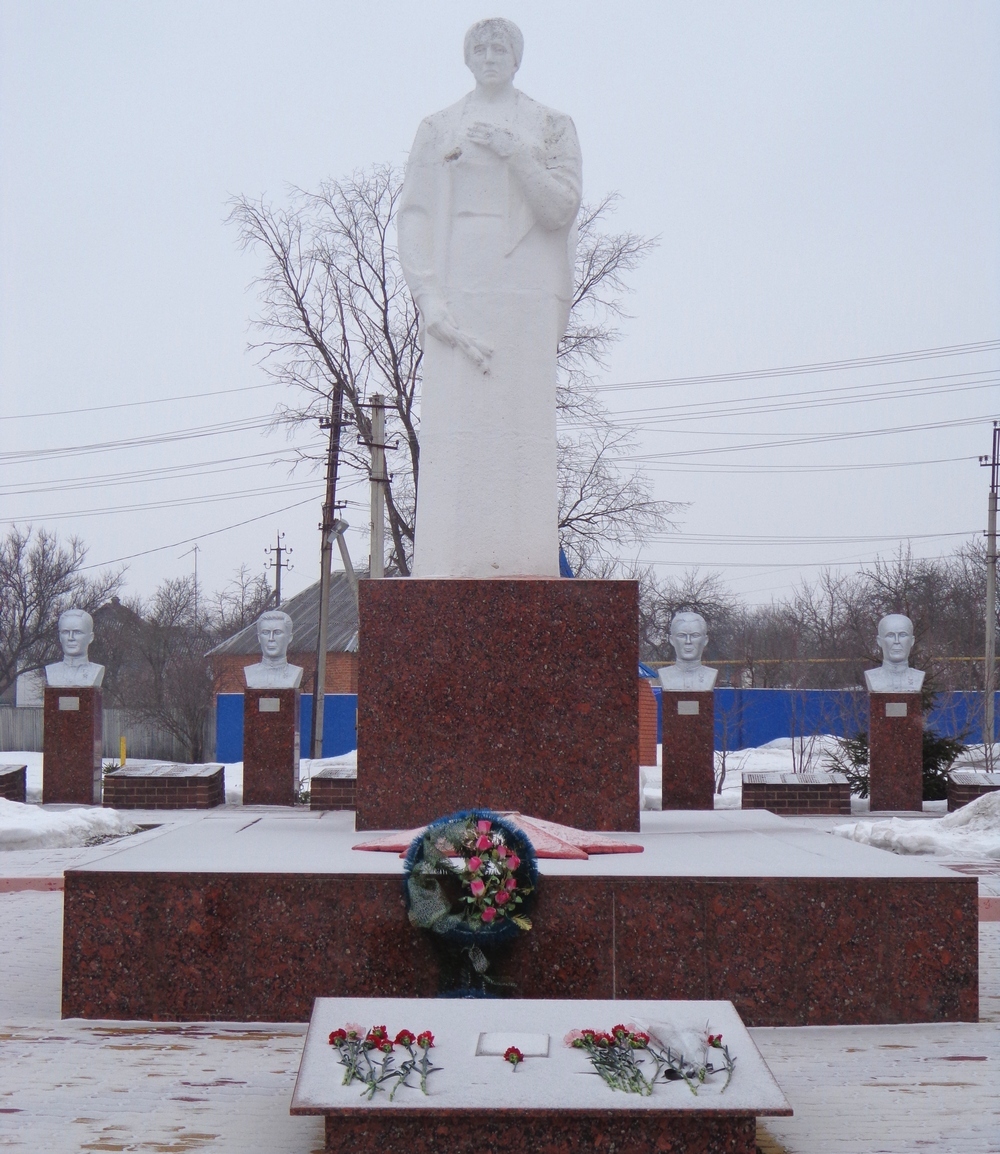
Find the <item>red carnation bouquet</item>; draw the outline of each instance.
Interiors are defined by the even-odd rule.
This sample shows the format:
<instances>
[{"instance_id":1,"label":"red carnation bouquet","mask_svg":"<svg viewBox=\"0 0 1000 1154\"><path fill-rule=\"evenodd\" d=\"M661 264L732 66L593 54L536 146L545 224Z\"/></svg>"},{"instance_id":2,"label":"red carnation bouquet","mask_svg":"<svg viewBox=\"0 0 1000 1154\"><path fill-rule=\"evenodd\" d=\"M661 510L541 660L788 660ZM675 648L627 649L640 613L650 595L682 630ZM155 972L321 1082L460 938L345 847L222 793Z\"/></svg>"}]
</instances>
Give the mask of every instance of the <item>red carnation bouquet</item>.
<instances>
[{"instance_id":1,"label":"red carnation bouquet","mask_svg":"<svg viewBox=\"0 0 1000 1154\"><path fill-rule=\"evenodd\" d=\"M367 1030L360 1025L349 1023L329 1034L329 1044L338 1050L340 1063L346 1068L342 1084L346 1086L355 1081L361 1082L365 1088L361 1093L371 1101L375 1094L391 1086L389 1097L391 1102L400 1086L410 1086L409 1077L418 1073L422 1092L427 1095L427 1077L440 1068L430 1064L429 1051L434 1045L434 1035L428 1030L418 1034L406 1029L401 1030L391 1039L385 1025L374 1026ZM396 1066L395 1048L402 1048L409 1056Z\"/></svg>"}]
</instances>

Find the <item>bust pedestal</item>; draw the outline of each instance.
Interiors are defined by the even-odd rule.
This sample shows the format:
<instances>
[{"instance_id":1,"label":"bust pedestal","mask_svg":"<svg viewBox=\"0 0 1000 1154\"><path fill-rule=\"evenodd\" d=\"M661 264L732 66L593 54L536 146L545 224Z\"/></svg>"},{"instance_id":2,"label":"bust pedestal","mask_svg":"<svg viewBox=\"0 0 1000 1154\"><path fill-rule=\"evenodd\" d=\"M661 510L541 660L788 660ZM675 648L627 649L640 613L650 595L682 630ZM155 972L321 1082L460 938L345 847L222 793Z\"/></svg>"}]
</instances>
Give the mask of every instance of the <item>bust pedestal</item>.
<instances>
[{"instance_id":1,"label":"bust pedestal","mask_svg":"<svg viewBox=\"0 0 1000 1154\"><path fill-rule=\"evenodd\" d=\"M589 830L637 830L639 826L638 719L638 592L636 582L531 578L459 579L392 578L360 582L359 712L356 829L410 829L457 810L476 807L510 810Z\"/></svg>"},{"instance_id":2,"label":"bust pedestal","mask_svg":"<svg viewBox=\"0 0 1000 1154\"><path fill-rule=\"evenodd\" d=\"M714 691L673 690L664 688L661 697L662 733L662 809L692 809L713 810L714 804Z\"/></svg>"},{"instance_id":3,"label":"bust pedestal","mask_svg":"<svg viewBox=\"0 0 1000 1154\"><path fill-rule=\"evenodd\" d=\"M243 804L292 806L295 802L298 782L300 749L299 744L299 705L300 691L296 689L256 689L247 687L244 694L244 733L243 737L244 769Z\"/></svg>"},{"instance_id":4,"label":"bust pedestal","mask_svg":"<svg viewBox=\"0 0 1000 1154\"><path fill-rule=\"evenodd\" d=\"M44 693L43 734L43 777L42 798L43 804L62 803L85 805L100 805L102 794L102 690L94 687L80 688L46 686Z\"/></svg>"},{"instance_id":5,"label":"bust pedestal","mask_svg":"<svg viewBox=\"0 0 1000 1154\"><path fill-rule=\"evenodd\" d=\"M871 811L920 811L922 807L922 752L923 716L920 693L894 692L871 692L869 696L870 806Z\"/></svg>"}]
</instances>

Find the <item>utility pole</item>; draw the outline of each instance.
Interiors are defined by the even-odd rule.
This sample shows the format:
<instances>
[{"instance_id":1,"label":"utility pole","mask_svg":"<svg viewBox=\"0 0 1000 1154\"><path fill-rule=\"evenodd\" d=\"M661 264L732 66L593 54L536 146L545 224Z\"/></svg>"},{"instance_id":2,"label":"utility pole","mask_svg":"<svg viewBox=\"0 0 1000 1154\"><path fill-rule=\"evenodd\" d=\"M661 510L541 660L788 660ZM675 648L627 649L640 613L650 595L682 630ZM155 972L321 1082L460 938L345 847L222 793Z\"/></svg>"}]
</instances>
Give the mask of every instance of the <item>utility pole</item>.
<instances>
[{"instance_id":1,"label":"utility pole","mask_svg":"<svg viewBox=\"0 0 1000 1154\"><path fill-rule=\"evenodd\" d=\"M183 557L193 553L194 557L194 616L196 625L198 621L198 554L200 551L200 546L196 543L185 554L180 555Z\"/></svg>"},{"instance_id":2,"label":"utility pole","mask_svg":"<svg viewBox=\"0 0 1000 1154\"><path fill-rule=\"evenodd\" d=\"M267 546L264 551L269 559L265 567L273 568L276 573L275 596L275 608L280 608L281 602L281 577L283 567L287 572L293 568L291 563L283 559L284 556L293 552L292 547L283 547L284 532L278 532L275 547Z\"/></svg>"},{"instance_id":3,"label":"utility pole","mask_svg":"<svg viewBox=\"0 0 1000 1154\"><path fill-rule=\"evenodd\" d=\"M371 578L383 578L384 572L384 485L387 480L385 469L385 398L379 394L373 394L371 400L372 417L371 476L370 573Z\"/></svg>"},{"instance_id":4,"label":"utility pole","mask_svg":"<svg viewBox=\"0 0 1000 1154\"><path fill-rule=\"evenodd\" d=\"M985 644L984 690L985 694L983 735L985 759L988 769L993 767L993 745L995 737L996 643L996 586L998 482L1000 478L1000 422L995 421L993 426L991 458L980 457L980 464L991 469L988 510L986 573Z\"/></svg>"},{"instance_id":5,"label":"utility pole","mask_svg":"<svg viewBox=\"0 0 1000 1154\"><path fill-rule=\"evenodd\" d=\"M322 508L318 639L310 747L312 758L321 758L324 716L326 663L329 619L329 601L336 502L336 489L341 442L344 389L342 380L338 375L331 401L330 418L320 422L320 427L328 430L325 501Z\"/></svg>"}]
</instances>

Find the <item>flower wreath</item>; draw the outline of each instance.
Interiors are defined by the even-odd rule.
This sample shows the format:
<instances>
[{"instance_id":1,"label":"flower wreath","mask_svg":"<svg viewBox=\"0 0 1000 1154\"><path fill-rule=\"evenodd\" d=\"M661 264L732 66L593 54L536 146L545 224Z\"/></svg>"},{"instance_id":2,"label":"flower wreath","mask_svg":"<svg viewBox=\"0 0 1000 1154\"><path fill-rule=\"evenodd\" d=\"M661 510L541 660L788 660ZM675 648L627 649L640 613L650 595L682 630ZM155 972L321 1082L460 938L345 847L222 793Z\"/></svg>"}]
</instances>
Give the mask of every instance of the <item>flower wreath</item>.
<instances>
[{"instance_id":1,"label":"flower wreath","mask_svg":"<svg viewBox=\"0 0 1000 1154\"><path fill-rule=\"evenodd\" d=\"M414 839L407 852L404 869L404 894L409 921L418 928L427 929L453 943L464 946L497 945L532 929L527 915L537 883L537 863L534 850L525 833L491 810L477 809L462 812L436 820Z\"/></svg>"}]
</instances>

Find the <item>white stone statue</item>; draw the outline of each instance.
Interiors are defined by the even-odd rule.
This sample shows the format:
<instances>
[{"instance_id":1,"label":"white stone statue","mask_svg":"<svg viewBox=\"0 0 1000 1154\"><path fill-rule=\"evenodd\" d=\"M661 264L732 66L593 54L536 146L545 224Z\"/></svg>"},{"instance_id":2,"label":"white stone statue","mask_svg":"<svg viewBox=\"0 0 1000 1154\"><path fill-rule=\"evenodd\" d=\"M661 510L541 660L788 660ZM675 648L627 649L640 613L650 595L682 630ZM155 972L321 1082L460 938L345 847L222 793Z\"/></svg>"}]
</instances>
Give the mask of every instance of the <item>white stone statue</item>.
<instances>
[{"instance_id":1,"label":"white stone statue","mask_svg":"<svg viewBox=\"0 0 1000 1154\"><path fill-rule=\"evenodd\" d=\"M423 355L419 477L413 574L418 577L558 576L556 437L556 349L568 322L582 181L580 148L571 118L531 100L512 85L523 52L523 36L510 20L488 19L471 26L465 38L465 61L475 77L476 88L455 105L427 117L420 125L408 159L398 218L398 251L406 280L420 313Z\"/></svg>"},{"instance_id":2,"label":"white stone statue","mask_svg":"<svg viewBox=\"0 0 1000 1154\"><path fill-rule=\"evenodd\" d=\"M675 651L676 661L674 665L663 667L658 671L662 688L673 691L705 692L714 688L718 672L715 668L703 665L701 659L709 639L706 620L697 612L681 611L672 618L670 629L670 642Z\"/></svg>"},{"instance_id":3,"label":"white stone statue","mask_svg":"<svg viewBox=\"0 0 1000 1154\"><path fill-rule=\"evenodd\" d=\"M249 688L266 689L300 688L304 668L289 664L286 653L293 637L293 622L288 614L279 610L263 612L257 623L257 634L263 656L262 662L244 668L245 681Z\"/></svg>"},{"instance_id":4,"label":"white stone statue","mask_svg":"<svg viewBox=\"0 0 1000 1154\"><path fill-rule=\"evenodd\" d=\"M883 663L881 667L866 671L864 675L867 688L871 692L885 693L900 692L920 692L926 673L909 667L908 658L914 642L913 622L903 614L890 614L881 619L878 626L878 644L883 654Z\"/></svg>"},{"instance_id":5,"label":"white stone statue","mask_svg":"<svg viewBox=\"0 0 1000 1154\"><path fill-rule=\"evenodd\" d=\"M71 608L61 614L59 620L59 639L63 654L63 660L45 667L46 682L49 686L63 688L99 688L102 684L106 667L89 661L88 650L94 639L93 617L83 609Z\"/></svg>"}]
</instances>

